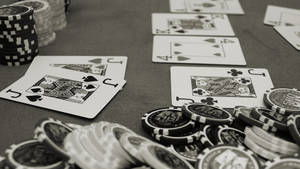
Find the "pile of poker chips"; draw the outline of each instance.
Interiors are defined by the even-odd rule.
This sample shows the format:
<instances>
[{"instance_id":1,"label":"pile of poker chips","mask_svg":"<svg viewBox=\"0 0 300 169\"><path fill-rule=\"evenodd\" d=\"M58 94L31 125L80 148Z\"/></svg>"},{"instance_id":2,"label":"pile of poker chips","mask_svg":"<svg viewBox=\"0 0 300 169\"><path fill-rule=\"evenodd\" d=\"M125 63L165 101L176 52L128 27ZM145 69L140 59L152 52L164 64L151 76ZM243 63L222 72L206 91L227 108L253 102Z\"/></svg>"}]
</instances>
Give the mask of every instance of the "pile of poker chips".
<instances>
[{"instance_id":1,"label":"pile of poker chips","mask_svg":"<svg viewBox=\"0 0 300 169\"><path fill-rule=\"evenodd\" d=\"M39 47L47 46L48 45L53 42L56 38L56 34L53 30L53 28L51 20L53 14L50 6L48 2L47 1L39 0L25 0L27 1L22 1L12 4L13 5L22 5L27 6L33 8L34 12L33 16L36 26L36 30L38 37L39 43Z\"/></svg>"},{"instance_id":2,"label":"pile of poker chips","mask_svg":"<svg viewBox=\"0 0 300 169\"><path fill-rule=\"evenodd\" d=\"M13 66L17 66L25 64L31 62L38 53L39 52L38 47L38 39L37 34L35 28L35 22L33 18L33 9L29 7L14 5L16 6L5 6L0 8L0 64L4 65Z\"/></svg>"},{"instance_id":3,"label":"pile of poker chips","mask_svg":"<svg viewBox=\"0 0 300 169\"><path fill-rule=\"evenodd\" d=\"M65 1L63 0L45 0L50 4L52 11L53 14L51 20L53 26L53 30L56 31L57 31L61 30L67 26L67 23L65 11Z\"/></svg>"},{"instance_id":4,"label":"pile of poker chips","mask_svg":"<svg viewBox=\"0 0 300 169\"><path fill-rule=\"evenodd\" d=\"M206 149L212 149L220 145L228 145L242 146L249 151L257 155L260 162L264 165L266 161L271 161L277 159L280 161L285 158L297 156L300 151L300 103L300 93L297 89L279 88L275 88L266 92L265 96L268 100L266 107L251 107L237 106L233 111L227 111L219 107L211 105L207 105L202 103L190 103L180 107L166 107L152 110L144 114L141 120L143 128L158 142L170 147L170 149L178 154L183 158L192 163L196 163L200 160L197 157Z\"/></svg>"},{"instance_id":5,"label":"pile of poker chips","mask_svg":"<svg viewBox=\"0 0 300 169\"><path fill-rule=\"evenodd\" d=\"M194 169L191 164L169 149L135 133L126 127L119 124L102 121L86 126L80 126L72 124L64 123L58 120L50 118L41 120L36 126L34 133L34 139L15 144L9 147L5 152L5 157L0 157L0 168L39 168L56 169L71 168L94 169L120 169L124 168L145 169L171 169L175 167L185 169Z\"/></svg>"}]
</instances>

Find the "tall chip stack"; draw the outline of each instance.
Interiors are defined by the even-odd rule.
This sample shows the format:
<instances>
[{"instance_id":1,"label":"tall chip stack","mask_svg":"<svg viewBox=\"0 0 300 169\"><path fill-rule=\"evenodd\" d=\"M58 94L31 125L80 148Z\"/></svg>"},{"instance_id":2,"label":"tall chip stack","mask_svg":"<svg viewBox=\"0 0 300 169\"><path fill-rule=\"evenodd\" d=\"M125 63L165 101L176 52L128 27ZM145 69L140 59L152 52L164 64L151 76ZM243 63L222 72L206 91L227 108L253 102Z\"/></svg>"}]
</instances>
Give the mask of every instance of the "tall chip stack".
<instances>
[{"instance_id":1,"label":"tall chip stack","mask_svg":"<svg viewBox=\"0 0 300 169\"><path fill-rule=\"evenodd\" d=\"M12 5L22 5L26 6L31 7L34 9L34 12L33 16L36 24L36 29L38 37L39 43L39 47L47 46L48 45L53 42L56 38L56 34L53 30L52 22L51 21L52 13L51 8L48 2L47 1L37 0L28 0L24 1L21 1L14 4Z\"/></svg>"},{"instance_id":2,"label":"tall chip stack","mask_svg":"<svg viewBox=\"0 0 300 169\"><path fill-rule=\"evenodd\" d=\"M57 31L61 30L67 26L67 24L65 12L65 1L63 0L44 0L46 1L50 4L52 11L53 14L52 17L53 30L56 31Z\"/></svg>"},{"instance_id":3,"label":"tall chip stack","mask_svg":"<svg viewBox=\"0 0 300 169\"><path fill-rule=\"evenodd\" d=\"M14 6L6 6L0 8L0 64L4 65L13 66L17 66L25 64L31 62L38 53L39 52L38 47L38 39L37 34L35 28L35 22L33 18L33 9L29 7L16 5Z\"/></svg>"}]
</instances>

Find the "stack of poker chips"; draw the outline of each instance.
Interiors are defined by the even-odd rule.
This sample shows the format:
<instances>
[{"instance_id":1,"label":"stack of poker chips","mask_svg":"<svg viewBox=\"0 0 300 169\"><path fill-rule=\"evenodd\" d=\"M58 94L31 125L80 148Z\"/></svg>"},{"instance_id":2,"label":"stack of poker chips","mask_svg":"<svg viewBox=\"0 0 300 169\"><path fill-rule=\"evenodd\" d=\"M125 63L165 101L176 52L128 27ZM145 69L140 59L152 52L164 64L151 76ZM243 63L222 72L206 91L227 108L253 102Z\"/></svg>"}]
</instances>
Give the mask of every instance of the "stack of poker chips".
<instances>
[{"instance_id":1,"label":"stack of poker chips","mask_svg":"<svg viewBox=\"0 0 300 169\"><path fill-rule=\"evenodd\" d=\"M96 169L157 169L171 169L175 167L187 169L194 169L191 164L169 149L135 133L124 126L119 124L102 121L86 126L81 126L63 122L52 118L48 118L40 121L36 126L34 133L34 139L25 141L11 146L5 151L5 157L0 157L0 168L43 168L56 169L69 168Z\"/></svg>"},{"instance_id":2,"label":"stack of poker chips","mask_svg":"<svg viewBox=\"0 0 300 169\"><path fill-rule=\"evenodd\" d=\"M35 21L36 25L36 29L38 37L39 43L39 47L47 46L48 45L53 42L56 38L56 34L53 30L52 21L51 23L52 13L51 8L48 2L40 0L27 0L25 1L21 1L14 4L12 5L22 5L27 6L33 8L34 12L33 17Z\"/></svg>"},{"instance_id":3,"label":"stack of poker chips","mask_svg":"<svg viewBox=\"0 0 300 169\"><path fill-rule=\"evenodd\" d=\"M6 6L0 8L0 64L11 66L17 66L25 64L31 62L38 53L39 52L38 47L38 39L35 27L35 22L33 18L33 9L29 7L14 5L16 6Z\"/></svg>"},{"instance_id":4,"label":"stack of poker chips","mask_svg":"<svg viewBox=\"0 0 300 169\"><path fill-rule=\"evenodd\" d=\"M51 19L54 31L58 31L61 30L67 26L67 22L65 12L65 1L63 0L43 0L46 1L50 4L52 11L53 14Z\"/></svg>"}]
</instances>

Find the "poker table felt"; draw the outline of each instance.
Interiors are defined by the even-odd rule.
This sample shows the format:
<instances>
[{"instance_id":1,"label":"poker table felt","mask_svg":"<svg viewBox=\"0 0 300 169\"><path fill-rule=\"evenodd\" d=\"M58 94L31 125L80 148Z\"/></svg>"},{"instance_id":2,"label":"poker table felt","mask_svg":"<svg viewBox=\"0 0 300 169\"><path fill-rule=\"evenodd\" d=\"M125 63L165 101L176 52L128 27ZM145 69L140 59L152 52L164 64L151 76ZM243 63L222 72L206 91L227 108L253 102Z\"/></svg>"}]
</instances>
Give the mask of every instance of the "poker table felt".
<instances>
[{"instance_id":1,"label":"poker table felt","mask_svg":"<svg viewBox=\"0 0 300 169\"><path fill-rule=\"evenodd\" d=\"M67 17L68 25L64 30L57 32L57 37L55 42L48 46L40 49L40 55L79 55L128 56L126 75L127 84L124 88L94 119L90 120L62 113L0 99L0 152L4 151L9 145L32 138L35 124L42 118L52 117L66 122L70 122L82 125L86 125L103 120L122 124L142 135L148 136L142 129L140 119L145 112L160 107L171 106L170 81L170 66L174 65L181 66L214 66L209 65L168 64L151 63L153 37L151 30L151 13L158 12L169 12L169 0L73 0ZM229 15L230 20L236 35L239 39L247 62L247 67L268 69L275 87L289 87L300 88L300 52L295 49L286 41L271 27L262 24L267 4L269 4L300 9L300 0L240 0L242 6L245 11L246 15ZM24 75L29 66L9 67L0 65L0 89L3 89ZM0 5L6 5L15 1L13 0L1 0Z\"/></svg>"}]
</instances>

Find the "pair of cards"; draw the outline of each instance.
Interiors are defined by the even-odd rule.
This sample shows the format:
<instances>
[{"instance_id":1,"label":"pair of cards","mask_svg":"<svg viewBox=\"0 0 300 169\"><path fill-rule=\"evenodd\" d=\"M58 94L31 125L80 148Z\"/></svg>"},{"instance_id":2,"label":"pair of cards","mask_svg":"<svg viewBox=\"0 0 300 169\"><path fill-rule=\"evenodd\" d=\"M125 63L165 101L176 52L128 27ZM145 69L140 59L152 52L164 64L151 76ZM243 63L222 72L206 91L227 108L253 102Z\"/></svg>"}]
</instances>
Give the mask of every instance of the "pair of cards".
<instances>
[{"instance_id":1,"label":"pair of cards","mask_svg":"<svg viewBox=\"0 0 300 169\"><path fill-rule=\"evenodd\" d=\"M239 0L169 0L170 4L170 8L171 12L193 13L214 13L233 14L244 14L244 12L240 4Z\"/></svg>"},{"instance_id":2,"label":"pair of cards","mask_svg":"<svg viewBox=\"0 0 300 169\"><path fill-rule=\"evenodd\" d=\"M300 10L288 8L269 5L267 8L265 16L264 21L265 24L274 26L274 29L283 37L294 47L298 50L300 50Z\"/></svg>"},{"instance_id":3,"label":"pair of cards","mask_svg":"<svg viewBox=\"0 0 300 169\"><path fill-rule=\"evenodd\" d=\"M273 87L273 83L267 70L265 69L250 68L212 67L185 67L173 66L170 71L171 73L171 90L172 106L181 106L186 103L195 102L199 102L211 105L215 105L224 108L233 108L236 106L247 106L252 107L259 106L264 107L263 96L266 91Z\"/></svg>"},{"instance_id":4,"label":"pair of cards","mask_svg":"<svg viewBox=\"0 0 300 169\"><path fill-rule=\"evenodd\" d=\"M88 118L94 118L110 101L123 87L127 83L124 79L127 61L127 57L117 56L63 56L37 56L32 63L24 76L0 92L0 97L6 99L39 107L45 108L78 116Z\"/></svg>"}]
</instances>

